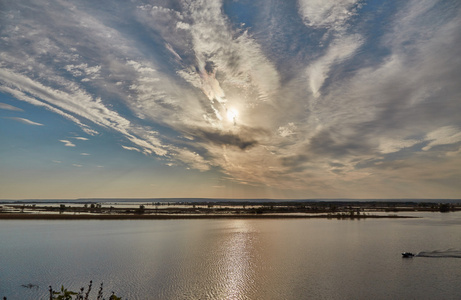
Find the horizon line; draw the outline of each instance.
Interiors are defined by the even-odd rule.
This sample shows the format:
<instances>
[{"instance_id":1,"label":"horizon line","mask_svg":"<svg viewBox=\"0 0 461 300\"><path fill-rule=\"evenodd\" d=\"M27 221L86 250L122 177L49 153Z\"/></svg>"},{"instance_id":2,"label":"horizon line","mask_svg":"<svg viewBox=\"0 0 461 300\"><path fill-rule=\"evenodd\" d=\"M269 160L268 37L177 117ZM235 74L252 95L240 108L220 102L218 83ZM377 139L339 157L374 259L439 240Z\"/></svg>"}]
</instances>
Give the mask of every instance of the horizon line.
<instances>
[{"instance_id":1,"label":"horizon line","mask_svg":"<svg viewBox=\"0 0 461 300\"><path fill-rule=\"evenodd\" d=\"M0 199L0 202L28 202L38 201L42 202L47 201L89 201L93 200L98 201L115 200L124 201L129 200L150 201L161 200L165 201L172 200L176 201L181 200L205 200L228 201L307 201L305 202L312 201L356 201L360 202L367 201L365 202L380 201L408 201L412 202L417 201L444 201L442 200L451 201L461 201L461 198L226 198L204 197L133 197L135 198L127 197L123 197L119 198L115 197L86 197L84 198L38 198L16 199Z\"/></svg>"}]
</instances>

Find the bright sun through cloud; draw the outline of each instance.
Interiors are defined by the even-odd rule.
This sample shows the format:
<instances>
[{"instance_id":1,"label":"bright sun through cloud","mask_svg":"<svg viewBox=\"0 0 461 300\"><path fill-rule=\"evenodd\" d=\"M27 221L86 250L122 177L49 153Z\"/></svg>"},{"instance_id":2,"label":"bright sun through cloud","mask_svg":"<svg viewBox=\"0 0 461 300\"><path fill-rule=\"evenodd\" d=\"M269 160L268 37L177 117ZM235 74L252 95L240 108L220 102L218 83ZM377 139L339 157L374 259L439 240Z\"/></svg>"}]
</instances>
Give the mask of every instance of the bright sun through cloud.
<instances>
[{"instance_id":1,"label":"bright sun through cloud","mask_svg":"<svg viewBox=\"0 0 461 300\"><path fill-rule=\"evenodd\" d=\"M237 118L238 118L238 114L239 115L237 110L233 108L231 108L227 110L227 119L230 121L235 123Z\"/></svg>"}]
</instances>

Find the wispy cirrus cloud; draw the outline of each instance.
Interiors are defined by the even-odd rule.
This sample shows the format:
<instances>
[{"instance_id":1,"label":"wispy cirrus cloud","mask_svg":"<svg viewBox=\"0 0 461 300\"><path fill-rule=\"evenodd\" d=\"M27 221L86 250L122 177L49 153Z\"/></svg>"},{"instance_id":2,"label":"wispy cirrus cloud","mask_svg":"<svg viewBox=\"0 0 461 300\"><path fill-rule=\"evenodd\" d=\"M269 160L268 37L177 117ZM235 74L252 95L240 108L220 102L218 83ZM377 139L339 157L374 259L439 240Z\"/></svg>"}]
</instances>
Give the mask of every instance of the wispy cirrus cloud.
<instances>
[{"instance_id":1,"label":"wispy cirrus cloud","mask_svg":"<svg viewBox=\"0 0 461 300\"><path fill-rule=\"evenodd\" d=\"M29 119L17 117L4 117L5 119L9 119L28 125L39 126L43 126L43 124L29 120Z\"/></svg>"},{"instance_id":2,"label":"wispy cirrus cloud","mask_svg":"<svg viewBox=\"0 0 461 300\"><path fill-rule=\"evenodd\" d=\"M350 35L343 38L334 40L329 46L325 55L314 61L307 69L307 74L312 92L315 97L319 96L321 88L335 64L338 64L346 60L352 56L363 43L362 37L358 35Z\"/></svg>"},{"instance_id":3,"label":"wispy cirrus cloud","mask_svg":"<svg viewBox=\"0 0 461 300\"><path fill-rule=\"evenodd\" d=\"M315 27L326 28L336 30L341 30L351 16L355 14L355 8L363 1L357 0L299 0L299 10L304 22L309 26Z\"/></svg>"},{"instance_id":4,"label":"wispy cirrus cloud","mask_svg":"<svg viewBox=\"0 0 461 300\"><path fill-rule=\"evenodd\" d=\"M122 145L122 148L128 150L133 151L142 152L141 150L135 147L125 146Z\"/></svg>"},{"instance_id":5,"label":"wispy cirrus cloud","mask_svg":"<svg viewBox=\"0 0 461 300\"><path fill-rule=\"evenodd\" d=\"M0 54L0 91L20 100L55 113L79 126L95 142L106 131L118 134L123 149L153 156L167 164L205 171L218 170L224 178L241 184L302 191L312 196L320 196L326 191L331 195L366 195L369 186L380 192L379 182L394 182L415 176L415 186L422 187L427 175L417 175L423 157L429 161L444 160L432 166L437 170L455 174L451 166L458 164L459 134L460 64L457 52L461 45L460 29L461 9L458 3L443 4L434 0L384 4L352 0L286 2L256 11L250 20L229 8L234 2L211 1L119 2L110 12L92 3L49 2L47 11L42 9L44 1L8 2L0 28L2 43ZM62 141L66 146L75 145L72 141L89 139L77 136ZM11 107L3 105L1 109L12 111Z\"/></svg>"},{"instance_id":6,"label":"wispy cirrus cloud","mask_svg":"<svg viewBox=\"0 0 461 300\"><path fill-rule=\"evenodd\" d=\"M444 126L428 133L426 136L426 140L430 142L426 146L421 149L427 151L431 149L436 146L443 145L455 145L461 142L461 132L460 128L458 128L451 126Z\"/></svg>"},{"instance_id":7,"label":"wispy cirrus cloud","mask_svg":"<svg viewBox=\"0 0 461 300\"><path fill-rule=\"evenodd\" d=\"M169 42L167 49L176 58L181 57L177 72L168 73L156 71L160 66L152 61L147 61L127 37L101 23L89 13L74 7L66 19L56 16L52 10L19 25L14 32L7 32L9 45L22 43L16 34L32 26L36 29L27 42L32 45L31 49L41 48L40 55L31 55L23 50L32 59L28 62L43 74L36 77L20 74L20 70L26 69L21 60L12 52L2 54L9 63L0 75L3 91L13 94L19 99L45 107L77 123L88 134L95 135L100 130L92 124L120 132L136 147L146 154L169 155L171 159L178 158L187 164L187 158L191 159L190 163L202 169L208 169L205 158L197 159L197 154L184 156L182 147L164 144L154 130L138 126L109 108L102 99L94 96L86 88L87 83L94 87L111 86L119 94L121 100L142 119L146 118L187 135L210 131L207 127L211 125L217 133L199 136L203 147L207 148L206 140L222 144L224 136L230 143L238 142L240 149L245 142L238 133L229 132L224 135L215 130L223 129L221 122L230 128L235 120L229 123L226 118L228 106L249 105L241 100L241 88L245 88L245 94L254 94L257 100L253 105L266 100L277 88L278 75L273 65L266 59L257 43L244 32L237 35L220 9L221 4L203 1L189 5L184 2L182 12L155 6L139 6L139 13L142 21L164 35ZM89 43L75 44L64 37L59 41L60 37L50 38L47 33L54 27L59 27L71 34L85 35ZM164 33L166 21L173 16L180 31L181 42L190 41L194 50L192 54L187 53L187 46L174 39L178 34L169 35ZM90 63L80 54L97 49L103 49L114 43L118 47L111 50L113 54L108 56L103 51L96 52L98 64ZM63 63L44 65L49 53L58 57ZM179 87L177 81L178 75L189 83L190 87ZM103 80L104 70L110 71L113 81ZM56 67L66 71L71 76L59 76ZM93 75L92 82L81 79ZM68 5L60 3L63 9L70 9ZM32 11L39 6L30 5ZM209 150L207 160L212 158ZM224 77L217 80L217 74ZM127 97L127 92L135 97ZM67 44L65 48L57 45ZM224 93L223 87L230 92ZM88 32L85 27L92 27ZM210 44L210 39L217 41ZM216 26L208 26L210 22Z\"/></svg>"},{"instance_id":8,"label":"wispy cirrus cloud","mask_svg":"<svg viewBox=\"0 0 461 300\"><path fill-rule=\"evenodd\" d=\"M69 147L75 147L77 146L70 141L68 140L58 140L63 143L64 143L64 146Z\"/></svg>"},{"instance_id":9,"label":"wispy cirrus cloud","mask_svg":"<svg viewBox=\"0 0 461 300\"><path fill-rule=\"evenodd\" d=\"M13 111L23 111L23 110L14 106L4 103L0 103L0 109L8 110Z\"/></svg>"}]
</instances>

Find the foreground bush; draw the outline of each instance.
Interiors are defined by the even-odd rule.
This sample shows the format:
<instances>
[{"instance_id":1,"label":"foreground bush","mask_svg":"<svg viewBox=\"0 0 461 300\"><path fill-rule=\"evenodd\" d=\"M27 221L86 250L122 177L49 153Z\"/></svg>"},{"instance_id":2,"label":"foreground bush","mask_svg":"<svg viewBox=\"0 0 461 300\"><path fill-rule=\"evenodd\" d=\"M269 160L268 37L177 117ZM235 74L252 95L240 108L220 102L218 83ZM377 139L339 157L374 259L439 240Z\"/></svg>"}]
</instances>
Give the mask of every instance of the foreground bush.
<instances>
[{"instance_id":1,"label":"foreground bush","mask_svg":"<svg viewBox=\"0 0 461 300\"><path fill-rule=\"evenodd\" d=\"M67 289L62 286L60 290L58 291L53 290L52 286L49 286L49 300L88 300L92 299L101 300L106 300L103 296L103 283L101 283L98 293L96 298L90 298L90 293L92 289L92 282L91 280L86 291L84 287L81 288L79 292L75 292ZM122 298L116 296L113 291L107 300L116 300L122 300ZM39 287L32 285L26 285L25 287ZM3 300L7 300L7 298L3 296Z\"/></svg>"},{"instance_id":2,"label":"foreground bush","mask_svg":"<svg viewBox=\"0 0 461 300\"><path fill-rule=\"evenodd\" d=\"M62 286L60 291L54 291L51 286L49 287L50 295L50 300L90 300L89 296L92 288L92 281L90 281L87 291L82 287L78 293L68 290ZM97 296L96 300L106 300L103 296L103 283L101 283ZM121 300L121 298L116 296L113 291L108 300ZM75 298L72 297L75 296Z\"/></svg>"}]
</instances>

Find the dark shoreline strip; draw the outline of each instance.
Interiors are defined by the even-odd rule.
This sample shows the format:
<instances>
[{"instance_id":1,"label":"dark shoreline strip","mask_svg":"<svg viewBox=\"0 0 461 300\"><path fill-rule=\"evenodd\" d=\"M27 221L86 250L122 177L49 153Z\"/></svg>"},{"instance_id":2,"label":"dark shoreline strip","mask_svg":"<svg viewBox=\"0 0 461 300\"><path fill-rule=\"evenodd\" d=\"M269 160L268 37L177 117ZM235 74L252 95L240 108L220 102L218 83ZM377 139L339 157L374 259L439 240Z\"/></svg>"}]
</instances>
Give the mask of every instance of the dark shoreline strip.
<instances>
[{"instance_id":1,"label":"dark shoreline strip","mask_svg":"<svg viewBox=\"0 0 461 300\"><path fill-rule=\"evenodd\" d=\"M136 215L96 214L92 215L76 214L38 214L16 213L2 213L0 216L0 220L155 220L178 219L307 219L311 218L334 219L352 219L354 220L374 218L416 218L418 217L392 215L388 216L368 215L354 216L318 215L275 215L253 214L217 214L195 215L183 215L179 214L173 215L164 214L150 215Z\"/></svg>"}]
</instances>

